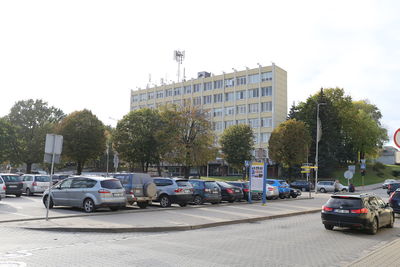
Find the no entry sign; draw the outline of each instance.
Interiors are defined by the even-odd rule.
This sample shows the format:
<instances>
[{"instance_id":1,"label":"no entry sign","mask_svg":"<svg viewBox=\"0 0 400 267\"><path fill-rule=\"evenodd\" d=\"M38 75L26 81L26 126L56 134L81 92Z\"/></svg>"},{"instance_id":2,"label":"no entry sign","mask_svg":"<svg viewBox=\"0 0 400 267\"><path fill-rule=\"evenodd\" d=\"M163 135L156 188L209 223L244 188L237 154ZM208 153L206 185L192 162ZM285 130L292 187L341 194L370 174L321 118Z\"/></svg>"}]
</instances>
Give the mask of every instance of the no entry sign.
<instances>
[{"instance_id":1,"label":"no entry sign","mask_svg":"<svg viewBox=\"0 0 400 267\"><path fill-rule=\"evenodd\" d=\"M399 149L400 147L400 129L399 129L395 132L394 137L394 142Z\"/></svg>"}]
</instances>

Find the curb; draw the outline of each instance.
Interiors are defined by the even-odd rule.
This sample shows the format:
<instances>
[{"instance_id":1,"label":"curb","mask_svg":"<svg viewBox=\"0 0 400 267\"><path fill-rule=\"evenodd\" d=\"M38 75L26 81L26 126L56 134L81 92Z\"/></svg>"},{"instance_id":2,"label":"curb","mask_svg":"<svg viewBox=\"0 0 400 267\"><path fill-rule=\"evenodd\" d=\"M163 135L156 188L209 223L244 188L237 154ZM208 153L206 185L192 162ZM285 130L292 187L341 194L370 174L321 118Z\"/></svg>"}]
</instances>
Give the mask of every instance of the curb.
<instances>
[{"instance_id":1,"label":"curb","mask_svg":"<svg viewBox=\"0 0 400 267\"><path fill-rule=\"evenodd\" d=\"M93 228L71 227L21 227L24 229L42 231L51 231L74 232L84 232L107 233L119 233L142 232L163 232L182 231L195 230L214 227L237 224L246 223L251 223L266 220L282 218L313 213L320 212L321 208L315 209L304 211L281 214L264 216L260 217L241 219L235 220L210 223L195 225L177 226L155 227L132 227L110 228Z\"/></svg>"}]
</instances>

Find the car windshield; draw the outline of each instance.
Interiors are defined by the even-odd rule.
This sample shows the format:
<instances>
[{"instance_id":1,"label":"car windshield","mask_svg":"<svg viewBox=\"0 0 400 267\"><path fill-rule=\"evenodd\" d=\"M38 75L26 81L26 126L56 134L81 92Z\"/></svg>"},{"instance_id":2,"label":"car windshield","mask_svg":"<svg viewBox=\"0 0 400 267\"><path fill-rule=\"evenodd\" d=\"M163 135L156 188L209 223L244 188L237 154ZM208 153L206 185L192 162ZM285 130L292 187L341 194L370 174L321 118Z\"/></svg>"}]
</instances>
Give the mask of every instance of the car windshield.
<instances>
[{"instance_id":1,"label":"car windshield","mask_svg":"<svg viewBox=\"0 0 400 267\"><path fill-rule=\"evenodd\" d=\"M361 200L360 198L344 197L331 197L333 198L329 199L326 205L331 208L346 208L357 209L361 208L362 204Z\"/></svg>"},{"instance_id":2,"label":"car windshield","mask_svg":"<svg viewBox=\"0 0 400 267\"><path fill-rule=\"evenodd\" d=\"M10 175L2 175L3 178L5 182L20 182L21 180L22 179L18 176Z\"/></svg>"},{"instance_id":3,"label":"car windshield","mask_svg":"<svg viewBox=\"0 0 400 267\"><path fill-rule=\"evenodd\" d=\"M36 176L36 181L39 182L48 182L50 181L50 177L48 176Z\"/></svg>"},{"instance_id":4,"label":"car windshield","mask_svg":"<svg viewBox=\"0 0 400 267\"><path fill-rule=\"evenodd\" d=\"M117 179L111 179L109 180L104 180L100 182L101 186L102 187L108 189L121 189L122 187L122 186L121 182Z\"/></svg>"}]
</instances>

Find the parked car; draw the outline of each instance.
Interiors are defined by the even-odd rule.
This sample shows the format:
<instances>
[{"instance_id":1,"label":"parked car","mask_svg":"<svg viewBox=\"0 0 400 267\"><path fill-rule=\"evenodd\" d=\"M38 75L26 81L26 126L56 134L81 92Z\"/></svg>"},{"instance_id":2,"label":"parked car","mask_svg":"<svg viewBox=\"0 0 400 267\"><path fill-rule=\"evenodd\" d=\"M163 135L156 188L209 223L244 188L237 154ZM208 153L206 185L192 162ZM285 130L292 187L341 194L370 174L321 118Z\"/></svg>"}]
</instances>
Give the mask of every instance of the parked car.
<instances>
[{"instance_id":1,"label":"parked car","mask_svg":"<svg viewBox=\"0 0 400 267\"><path fill-rule=\"evenodd\" d=\"M271 179L267 179L267 183L270 185L277 187L279 192L279 198L283 199L284 198L289 198L290 196L290 190L289 185L285 182L287 181L281 180Z\"/></svg>"},{"instance_id":2,"label":"parked car","mask_svg":"<svg viewBox=\"0 0 400 267\"><path fill-rule=\"evenodd\" d=\"M136 202L139 207L143 209L147 207L156 197L157 192L157 188L152 179L150 175L146 173L117 173L112 175L112 177L119 179L124 187L126 191L127 202L132 205Z\"/></svg>"},{"instance_id":3,"label":"parked car","mask_svg":"<svg viewBox=\"0 0 400 267\"><path fill-rule=\"evenodd\" d=\"M322 192L320 193L333 192L335 191L335 185L334 187L335 181L321 181L317 183L317 191ZM339 187L339 191L342 192L347 192L349 191L348 187L343 185L339 183L338 185Z\"/></svg>"},{"instance_id":4,"label":"parked car","mask_svg":"<svg viewBox=\"0 0 400 267\"><path fill-rule=\"evenodd\" d=\"M175 203L183 207L187 205L187 203L191 202L193 198L193 191L194 193L193 187L188 181L183 179L161 178L153 178L153 182L154 182L157 188L157 193L156 197L155 202L159 202L161 207L165 208L170 206Z\"/></svg>"},{"instance_id":5,"label":"parked car","mask_svg":"<svg viewBox=\"0 0 400 267\"><path fill-rule=\"evenodd\" d=\"M216 204L220 203L222 199L221 190L217 183L214 181L203 180L197 179L190 179L189 181L193 187L194 190L192 202L197 205L199 205L207 202L209 203Z\"/></svg>"},{"instance_id":6,"label":"parked car","mask_svg":"<svg viewBox=\"0 0 400 267\"><path fill-rule=\"evenodd\" d=\"M95 211L96 208L101 207L107 207L114 211L126 206L125 190L119 180L114 178L109 178L90 176L92 177L77 176L66 179L52 188L50 195L50 202L49 208L53 208L53 206L67 206L83 208L85 212L89 213ZM46 190L43 196L43 203L47 208L49 194L49 190Z\"/></svg>"},{"instance_id":7,"label":"parked car","mask_svg":"<svg viewBox=\"0 0 400 267\"><path fill-rule=\"evenodd\" d=\"M228 184L239 187L242 189L243 194L243 198L244 200L248 200L249 191L250 191L249 187L249 183L247 182L236 181L232 182L227 182ZM260 200L261 198L261 194L258 192L252 192L251 194L251 198L255 200Z\"/></svg>"},{"instance_id":8,"label":"parked car","mask_svg":"<svg viewBox=\"0 0 400 267\"><path fill-rule=\"evenodd\" d=\"M382 189L387 189L389 184L396 183L398 183L398 181L394 179L386 179L382 185Z\"/></svg>"},{"instance_id":9,"label":"parked car","mask_svg":"<svg viewBox=\"0 0 400 267\"><path fill-rule=\"evenodd\" d=\"M388 184L387 190L387 194L390 195L399 188L400 188L400 182L395 182L397 183L392 183Z\"/></svg>"},{"instance_id":10,"label":"parked car","mask_svg":"<svg viewBox=\"0 0 400 267\"><path fill-rule=\"evenodd\" d=\"M49 188L50 180L50 176L48 175L27 174L26 174L21 177L22 178L23 186L23 193L24 191L27 196L30 196L36 193L42 193L48 189Z\"/></svg>"},{"instance_id":11,"label":"parked car","mask_svg":"<svg viewBox=\"0 0 400 267\"><path fill-rule=\"evenodd\" d=\"M301 196L302 192L298 189L292 188L290 188L290 197L294 198L298 198L296 197Z\"/></svg>"},{"instance_id":12,"label":"parked car","mask_svg":"<svg viewBox=\"0 0 400 267\"><path fill-rule=\"evenodd\" d=\"M396 213L400 213L400 187L393 192L392 193L389 198L388 202L390 206L393 210Z\"/></svg>"},{"instance_id":13,"label":"parked car","mask_svg":"<svg viewBox=\"0 0 400 267\"><path fill-rule=\"evenodd\" d=\"M369 194L337 193L339 194L334 194L322 208L321 214L322 222L327 230L333 230L334 226L341 227L348 227L360 229L366 229L371 234L376 234L379 228L386 226L392 228L394 224L395 216L392 208L379 197L374 195Z\"/></svg>"},{"instance_id":14,"label":"parked car","mask_svg":"<svg viewBox=\"0 0 400 267\"><path fill-rule=\"evenodd\" d=\"M6 197L6 186L4 181L2 177L0 177L0 201L1 199Z\"/></svg>"},{"instance_id":15,"label":"parked car","mask_svg":"<svg viewBox=\"0 0 400 267\"><path fill-rule=\"evenodd\" d=\"M315 187L314 184L309 181L303 180L296 180L290 183L290 185L291 188L299 189L304 192L307 191L314 190Z\"/></svg>"},{"instance_id":16,"label":"parked car","mask_svg":"<svg viewBox=\"0 0 400 267\"><path fill-rule=\"evenodd\" d=\"M231 185L225 182L218 181L216 182L221 189L222 200L224 201L228 201L229 203L233 203L234 201L238 201L242 200L243 194L243 192L241 188L236 186Z\"/></svg>"},{"instance_id":17,"label":"parked car","mask_svg":"<svg viewBox=\"0 0 400 267\"><path fill-rule=\"evenodd\" d=\"M22 194L23 187L23 183L20 176L16 174L0 174L4 181L6 186L6 195L15 195L16 197L20 197Z\"/></svg>"},{"instance_id":18,"label":"parked car","mask_svg":"<svg viewBox=\"0 0 400 267\"><path fill-rule=\"evenodd\" d=\"M67 174L54 174L52 177L52 181L53 185L56 184L61 181L69 177L71 177L71 175Z\"/></svg>"}]
</instances>

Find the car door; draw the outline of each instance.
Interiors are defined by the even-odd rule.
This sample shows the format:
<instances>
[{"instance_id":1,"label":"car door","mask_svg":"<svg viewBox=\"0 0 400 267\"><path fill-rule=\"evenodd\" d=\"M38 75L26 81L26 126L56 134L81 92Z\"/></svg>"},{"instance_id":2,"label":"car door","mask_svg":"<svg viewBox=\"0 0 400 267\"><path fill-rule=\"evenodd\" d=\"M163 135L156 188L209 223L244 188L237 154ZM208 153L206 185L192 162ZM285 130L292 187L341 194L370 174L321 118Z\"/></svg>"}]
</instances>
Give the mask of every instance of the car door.
<instances>
[{"instance_id":1,"label":"car door","mask_svg":"<svg viewBox=\"0 0 400 267\"><path fill-rule=\"evenodd\" d=\"M62 182L56 187L54 187L52 191L53 201L55 205L61 206L65 206L69 205L68 198L68 190L70 189L71 185L73 179L67 179Z\"/></svg>"},{"instance_id":2,"label":"car door","mask_svg":"<svg viewBox=\"0 0 400 267\"><path fill-rule=\"evenodd\" d=\"M377 197L371 196L368 200L369 209L374 215L378 216L379 224L380 225L384 225L385 223L384 219L385 220L383 216L381 217L382 212L378 202L376 198Z\"/></svg>"},{"instance_id":3,"label":"car door","mask_svg":"<svg viewBox=\"0 0 400 267\"><path fill-rule=\"evenodd\" d=\"M388 204L383 201L380 197L376 197L378 205L379 214L380 220L384 225L386 225L390 223L391 215L392 217L391 211L391 207L390 209Z\"/></svg>"},{"instance_id":4,"label":"car door","mask_svg":"<svg viewBox=\"0 0 400 267\"><path fill-rule=\"evenodd\" d=\"M87 181L87 179L85 178L76 178L72 180L71 186L67 193L69 205L75 207L81 207L83 204L83 200L84 198Z\"/></svg>"}]
</instances>

